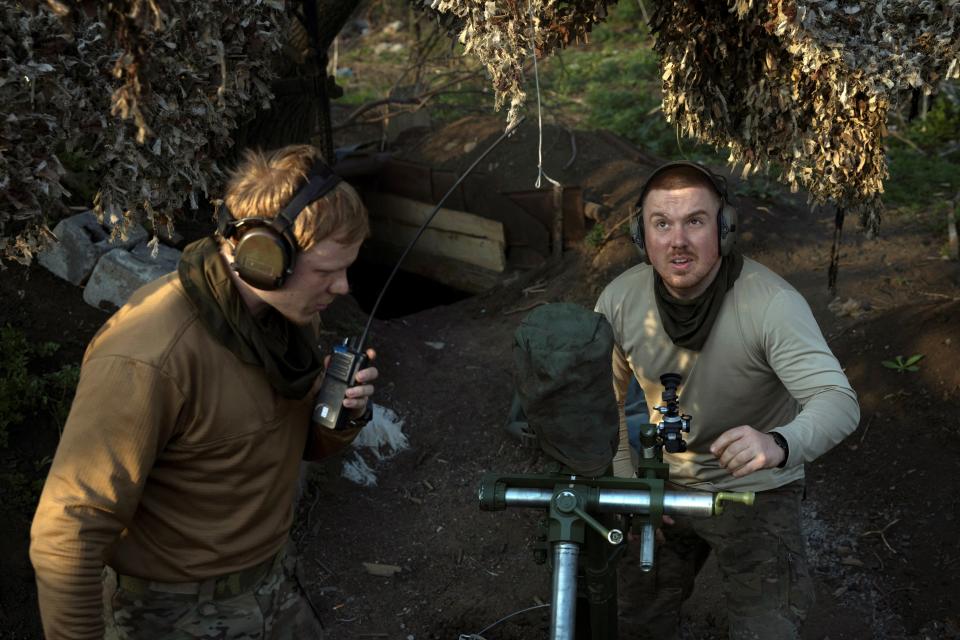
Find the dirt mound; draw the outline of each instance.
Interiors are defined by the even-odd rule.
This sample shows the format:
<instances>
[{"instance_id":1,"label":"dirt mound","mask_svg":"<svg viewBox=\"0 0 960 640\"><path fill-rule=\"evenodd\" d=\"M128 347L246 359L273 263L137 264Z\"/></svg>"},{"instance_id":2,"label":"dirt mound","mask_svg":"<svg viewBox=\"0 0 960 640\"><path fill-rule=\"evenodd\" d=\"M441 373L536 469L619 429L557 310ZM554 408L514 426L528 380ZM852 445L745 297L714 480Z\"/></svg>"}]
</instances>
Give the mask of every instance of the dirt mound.
<instances>
[{"instance_id":1,"label":"dirt mound","mask_svg":"<svg viewBox=\"0 0 960 640\"><path fill-rule=\"evenodd\" d=\"M486 294L373 325L381 376L376 400L401 416L412 447L378 469L377 487L357 487L340 477L340 458L313 468L314 480L301 500L295 534L301 548L304 581L323 616L330 638L449 638L480 631L509 614L550 601L549 569L534 563L530 545L539 515L531 510L481 513L476 496L480 475L489 470L521 474L539 468L540 456L508 439L502 429L512 397L511 336L526 311L543 302L572 301L592 306L602 286L637 259L621 224L645 176L658 161L603 133L575 131L577 153L572 163L571 134L558 126L544 128L544 163L551 178L582 186L585 194L610 212L600 220L606 243L586 243ZM887 220L882 239L869 242L851 232L845 240L837 303L825 288L833 218L829 212L809 212L801 200L780 193L738 197L743 251L782 274L804 294L860 396L863 421L858 431L808 469L807 533L820 601L806 629L807 638L960 638L958 498L951 485L960 463L960 370L960 304L957 300L957 266L932 256L939 239L911 220ZM11 268L0 280L0 295L19 304L2 306L0 321L22 328L34 341L61 340L64 356L79 360L83 345L106 316L83 305L81 292L35 269ZM38 638L34 595L13 596L33 587L25 554L30 507L4 518L10 535L0 536L4 557L17 558L3 577L3 637ZM459 121L408 143L400 157L462 170L502 129L496 117ZM529 122L493 153L485 170L509 188L529 189L536 177L537 129ZM686 609L688 629L697 638L726 638L716 576L708 574ZM503 622L484 637L519 640L545 637L544 609L534 609ZM57 430L38 423L46 440L23 436L12 445L35 447L9 453L26 467L51 452ZM360 320L349 303L329 326L332 333L351 332ZM923 353L917 372L898 373L881 362ZM396 565L401 571L389 578L368 574L363 562Z\"/></svg>"}]
</instances>

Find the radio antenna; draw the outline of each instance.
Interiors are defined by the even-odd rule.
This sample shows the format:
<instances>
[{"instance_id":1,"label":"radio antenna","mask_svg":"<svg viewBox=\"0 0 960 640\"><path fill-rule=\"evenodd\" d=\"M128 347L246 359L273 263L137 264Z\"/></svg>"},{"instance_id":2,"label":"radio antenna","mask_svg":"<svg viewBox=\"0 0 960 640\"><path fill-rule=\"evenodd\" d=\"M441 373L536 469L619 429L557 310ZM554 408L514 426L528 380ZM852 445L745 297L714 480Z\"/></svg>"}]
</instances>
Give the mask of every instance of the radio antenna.
<instances>
[{"instance_id":1,"label":"radio antenna","mask_svg":"<svg viewBox=\"0 0 960 640\"><path fill-rule=\"evenodd\" d=\"M384 284L369 314L368 321L358 342L356 348L362 351L377 310L389 286L403 261L429 225L444 203L461 183L489 153L505 139L510 136L525 119L524 115L507 129L485 150L474 160L438 202L427 218L420 226L416 234L404 250Z\"/></svg>"},{"instance_id":2,"label":"radio antenna","mask_svg":"<svg viewBox=\"0 0 960 640\"><path fill-rule=\"evenodd\" d=\"M503 140L511 134L523 120L522 118L509 127L481 154L470 165L444 195L420 227L401 255L383 286L369 314L368 320L361 336L355 343L349 339L345 340L343 345L335 346L318 393L313 415L313 422L327 429L342 429L348 412L343 411L343 402L346 391L354 382L356 372L365 366L367 359L363 351L374 317L387 289L403 261L448 197L484 158Z\"/></svg>"}]
</instances>

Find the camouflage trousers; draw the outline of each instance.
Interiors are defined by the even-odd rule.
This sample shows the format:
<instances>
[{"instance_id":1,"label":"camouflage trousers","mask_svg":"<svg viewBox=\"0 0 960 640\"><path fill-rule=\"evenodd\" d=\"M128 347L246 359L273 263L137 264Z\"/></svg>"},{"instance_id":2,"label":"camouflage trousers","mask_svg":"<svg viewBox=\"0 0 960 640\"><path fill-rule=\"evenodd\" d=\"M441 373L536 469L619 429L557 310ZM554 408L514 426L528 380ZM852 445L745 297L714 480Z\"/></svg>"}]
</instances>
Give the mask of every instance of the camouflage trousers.
<instances>
[{"instance_id":1,"label":"camouflage trousers","mask_svg":"<svg viewBox=\"0 0 960 640\"><path fill-rule=\"evenodd\" d=\"M680 606L692 594L695 578L711 551L716 554L727 611L730 640L791 640L800 638L800 630L814 599L813 584L809 573L800 523L800 502L803 491L803 480L776 489L758 493L753 508L738 504L727 505L721 516L701 519L675 518L677 524L663 527L664 540L658 546L654 569L647 573L639 571L639 545L633 545L619 567L619 627L621 640L655 639L668 640L680 637Z\"/></svg>"},{"instance_id":2,"label":"camouflage trousers","mask_svg":"<svg viewBox=\"0 0 960 640\"><path fill-rule=\"evenodd\" d=\"M192 583L163 584L118 576L108 567L104 581L104 604L105 640L143 639L148 640L278 640L323 639L322 627L295 576L295 558L281 553L251 580L242 586L238 575Z\"/></svg>"}]
</instances>

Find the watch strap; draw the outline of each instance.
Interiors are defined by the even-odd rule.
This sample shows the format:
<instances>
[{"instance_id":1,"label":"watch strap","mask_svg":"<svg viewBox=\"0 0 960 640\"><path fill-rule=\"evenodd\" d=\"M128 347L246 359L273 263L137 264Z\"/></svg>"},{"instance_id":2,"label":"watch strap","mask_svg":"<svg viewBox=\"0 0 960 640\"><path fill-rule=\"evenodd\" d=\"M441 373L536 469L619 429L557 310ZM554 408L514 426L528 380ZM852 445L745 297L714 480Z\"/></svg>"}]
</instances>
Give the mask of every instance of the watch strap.
<instances>
[{"instance_id":1,"label":"watch strap","mask_svg":"<svg viewBox=\"0 0 960 640\"><path fill-rule=\"evenodd\" d=\"M773 438L775 442L784 452L784 459L778 464L776 468L784 468L789 457L789 446L784 436L778 432L772 431L770 434Z\"/></svg>"},{"instance_id":2,"label":"watch strap","mask_svg":"<svg viewBox=\"0 0 960 640\"><path fill-rule=\"evenodd\" d=\"M346 423L346 429L352 429L361 428L367 425L372 419L372 411L371 404L368 400L364 413L360 416L356 418L349 418Z\"/></svg>"}]
</instances>

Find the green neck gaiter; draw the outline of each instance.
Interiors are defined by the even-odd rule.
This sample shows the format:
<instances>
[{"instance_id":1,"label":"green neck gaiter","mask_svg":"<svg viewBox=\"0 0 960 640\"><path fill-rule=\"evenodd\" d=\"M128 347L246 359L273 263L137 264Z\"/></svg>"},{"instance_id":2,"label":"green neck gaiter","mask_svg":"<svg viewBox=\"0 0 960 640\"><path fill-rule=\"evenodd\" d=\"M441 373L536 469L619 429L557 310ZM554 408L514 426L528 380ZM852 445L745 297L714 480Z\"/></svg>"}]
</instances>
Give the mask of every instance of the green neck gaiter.
<instances>
[{"instance_id":1,"label":"green neck gaiter","mask_svg":"<svg viewBox=\"0 0 960 640\"><path fill-rule=\"evenodd\" d=\"M263 367L272 387L281 395L288 398L301 399L308 393L322 369L322 354L308 327L301 327L293 324L272 307L255 317L247 308L231 278L227 264L220 254L218 245L211 237L189 244L184 250L178 268L178 275L189 298L198 311L201 321L214 337L245 363Z\"/></svg>"},{"instance_id":2,"label":"green neck gaiter","mask_svg":"<svg viewBox=\"0 0 960 640\"><path fill-rule=\"evenodd\" d=\"M675 345L694 351L700 351L705 343L719 312L726 292L731 289L742 271L743 259L741 254L734 252L724 258L714 280L699 297L689 300L681 300L673 297L668 291L659 274L655 273L655 297L661 320L662 326Z\"/></svg>"}]
</instances>

